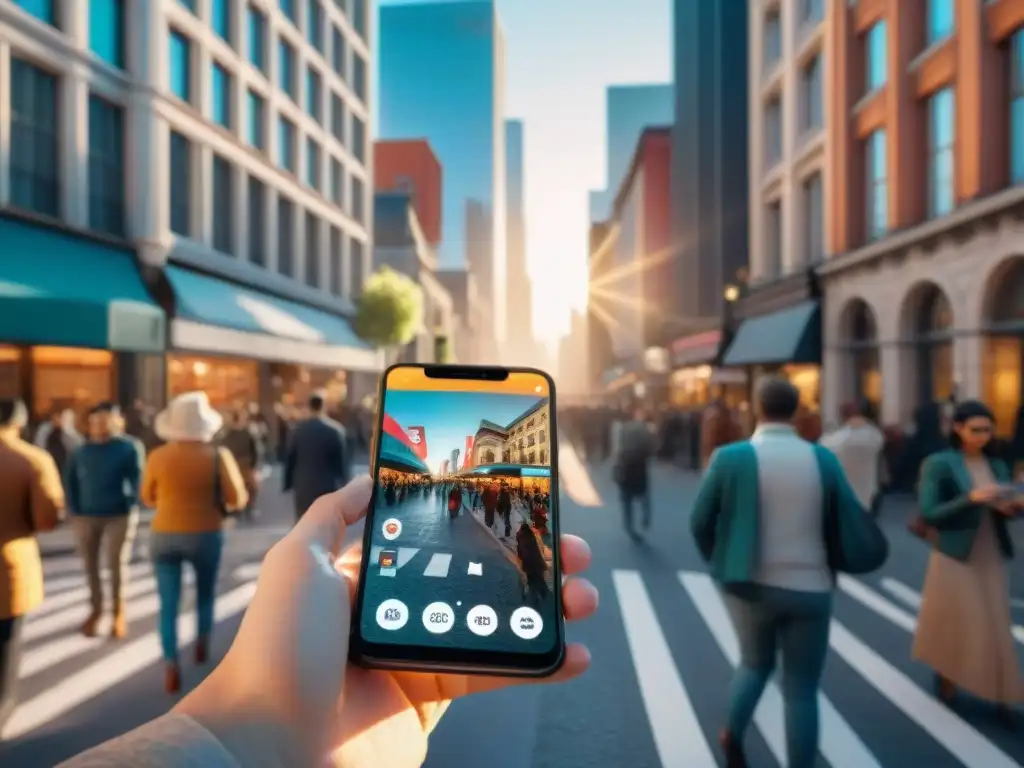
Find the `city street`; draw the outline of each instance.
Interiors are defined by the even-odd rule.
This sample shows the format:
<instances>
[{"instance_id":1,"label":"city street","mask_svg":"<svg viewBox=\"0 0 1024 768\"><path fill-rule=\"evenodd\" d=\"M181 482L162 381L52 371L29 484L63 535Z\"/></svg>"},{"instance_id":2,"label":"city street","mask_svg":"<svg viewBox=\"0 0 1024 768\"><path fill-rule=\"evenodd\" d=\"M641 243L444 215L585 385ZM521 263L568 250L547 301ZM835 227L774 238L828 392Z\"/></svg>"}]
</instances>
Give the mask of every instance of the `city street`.
<instances>
[{"instance_id":1,"label":"city street","mask_svg":"<svg viewBox=\"0 0 1024 768\"><path fill-rule=\"evenodd\" d=\"M588 474L564 449L561 463L563 488L585 503L562 500L563 531L584 535L594 548L594 563L589 575L602 592L602 605L593 620L569 627L569 640L587 642L594 657L590 674L563 686L523 686L454 704L432 738L428 768L481 765L497 768L588 768L598 766L641 768L708 768L722 764L714 741L722 722L730 671L736 660L736 643L718 597L707 578L688 533L687 519L697 477L663 465L654 471L655 519L645 543L633 543L624 534L609 469L599 467ZM893 550L885 571L863 579L843 579L837 600L821 708L823 765L846 768L898 767L911 765L1007 768L1024 763L1024 739L1001 728L982 705L959 703L954 713L934 701L929 672L910 660L910 643L928 550L904 531L910 504L892 500L882 512ZM22 668L25 702L12 721L7 744L0 746L0 764L30 768L54 765L59 760L166 711L173 700L162 693L158 645L154 631L156 604L145 561L137 562L130 594L131 638L123 644L80 639L75 631L87 608L76 560L60 553L47 561L48 604L29 621L29 641ZM268 486L262 521L233 529L223 571L214 658L225 651L250 594L261 553L287 528L290 502ZM779 690L772 684L767 692L746 741L753 766L785 765ZM1012 576L1017 639L1024 650L1024 583L1019 567ZM433 560L418 554L405 561L399 573ZM185 663L186 684L194 684L202 673ZM183 620L183 641L191 636L191 619ZM469 517L458 523L476 525Z\"/></svg>"}]
</instances>

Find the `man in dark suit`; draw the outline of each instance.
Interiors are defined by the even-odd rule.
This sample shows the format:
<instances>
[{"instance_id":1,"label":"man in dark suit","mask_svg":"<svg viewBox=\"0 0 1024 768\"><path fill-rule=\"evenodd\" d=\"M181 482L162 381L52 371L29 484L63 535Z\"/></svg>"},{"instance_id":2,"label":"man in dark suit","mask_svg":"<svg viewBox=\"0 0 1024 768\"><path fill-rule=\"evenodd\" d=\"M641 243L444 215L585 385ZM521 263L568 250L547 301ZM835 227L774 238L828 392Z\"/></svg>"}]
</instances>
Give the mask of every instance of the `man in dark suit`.
<instances>
[{"instance_id":1,"label":"man in dark suit","mask_svg":"<svg viewBox=\"0 0 1024 768\"><path fill-rule=\"evenodd\" d=\"M295 427L287 451L284 470L284 492L293 491L296 519L302 516L315 500L321 496L338 490L348 482L350 473L348 447L344 428L326 415L324 397L319 394L313 394L308 401L310 416Z\"/></svg>"}]
</instances>

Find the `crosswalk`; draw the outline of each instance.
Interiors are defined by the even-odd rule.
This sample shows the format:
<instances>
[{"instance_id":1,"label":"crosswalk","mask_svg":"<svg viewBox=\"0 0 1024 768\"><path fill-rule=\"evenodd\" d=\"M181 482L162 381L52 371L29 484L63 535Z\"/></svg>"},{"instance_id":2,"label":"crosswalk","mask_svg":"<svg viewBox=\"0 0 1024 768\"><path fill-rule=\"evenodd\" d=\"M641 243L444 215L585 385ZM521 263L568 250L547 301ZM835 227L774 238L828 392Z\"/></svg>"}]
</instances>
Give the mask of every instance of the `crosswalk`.
<instances>
[{"instance_id":1,"label":"crosswalk","mask_svg":"<svg viewBox=\"0 0 1024 768\"><path fill-rule=\"evenodd\" d=\"M403 569L416 572L427 578L443 579L452 576L463 576L469 574L471 562L479 562L463 554L425 550L420 548L402 547L392 550L388 547L373 545L371 549L371 564L378 564L381 552L388 550L396 553L394 565L383 570L396 572Z\"/></svg>"},{"instance_id":2,"label":"crosswalk","mask_svg":"<svg viewBox=\"0 0 1024 768\"><path fill-rule=\"evenodd\" d=\"M884 717L892 709L906 720L906 728L916 728L945 759L939 765L975 768L1009 768L1021 765L1024 743L1014 734L997 735L941 704L926 688L922 675L913 671L908 650L922 596L910 586L889 577L876 584L842 576L836 601L847 598L905 636L904 644L882 641L850 612L838 609L831 625L829 665L842 664L859 678L857 696L870 697L872 717ZM632 570L615 570L612 575L614 593L654 743L662 768L718 768L718 752L712 736L721 726L722 712L703 712L704 679L688 686L673 657L669 636L654 604L665 596L649 591L642 573ZM878 727L864 728L863 713L844 714L842 703L851 702L850 684L831 691L827 679L819 696L821 756L833 768L876 768L893 763L878 756L881 749L891 756L893 746L880 743ZM680 571L676 580L691 610L681 607L707 629L718 652L733 669L740 663L739 644L717 586L706 573ZM753 725L777 765L786 765L783 697L777 683L770 682L756 711ZM700 637L690 629L687 633L687 647L694 647ZM1014 626L1015 639L1024 644L1024 631ZM854 631L854 626L872 636L868 639ZM672 625L694 627L689 620ZM680 601L673 596L672 605L678 607Z\"/></svg>"}]
</instances>

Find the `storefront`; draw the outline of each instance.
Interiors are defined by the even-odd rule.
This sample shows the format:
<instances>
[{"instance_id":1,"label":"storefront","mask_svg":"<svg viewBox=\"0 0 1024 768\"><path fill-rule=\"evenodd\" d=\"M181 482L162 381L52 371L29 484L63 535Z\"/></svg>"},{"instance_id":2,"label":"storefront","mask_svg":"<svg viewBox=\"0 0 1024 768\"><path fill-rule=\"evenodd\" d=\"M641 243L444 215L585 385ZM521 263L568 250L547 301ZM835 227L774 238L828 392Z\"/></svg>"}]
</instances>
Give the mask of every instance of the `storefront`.
<instances>
[{"instance_id":1,"label":"storefront","mask_svg":"<svg viewBox=\"0 0 1024 768\"><path fill-rule=\"evenodd\" d=\"M722 366L729 368L741 368L746 370L748 398L753 402L753 391L759 378L769 374L784 376L800 390L802 404L813 412L820 410L821 328L819 295L813 273L796 274L754 289L739 298L735 304L734 313L737 323L734 335L722 359Z\"/></svg>"},{"instance_id":2,"label":"storefront","mask_svg":"<svg viewBox=\"0 0 1024 768\"><path fill-rule=\"evenodd\" d=\"M0 356L0 396L23 398L29 406L33 423L44 419L54 411L72 407L81 418L96 403L112 401L126 405L137 398L146 398L154 380L159 380L166 339L166 317L147 291L131 251L95 239L5 216L0 218Z\"/></svg>"},{"instance_id":3,"label":"storefront","mask_svg":"<svg viewBox=\"0 0 1024 768\"><path fill-rule=\"evenodd\" d=\"M732 407L738 407L746 398L746 371L718 367L726 337L721 330L715 329L677 339L670 345L672 369L670 376L670 404L675 408L683 410L701 409L717 397L721 397Z\"/></svg>"},{"instance_id":4,"label":"storefront","mask_svg":"<svg viewBox=\"0 0 1024 768\"><path fill-rule=\"evenodd\" d=\"M207 391L214 406L225 410L256 401L267 414L277 405L301 406L313 391L324 391L330 404L339 404L350 399L351 379L361 373L378 373L381 367L381 355L356 337L347 318L175 265L168 265L165 272L175 295L175 313L171 325L172 353L168 355L167 395L171 396L195 389Z\"/></svg>"}]
</instances>

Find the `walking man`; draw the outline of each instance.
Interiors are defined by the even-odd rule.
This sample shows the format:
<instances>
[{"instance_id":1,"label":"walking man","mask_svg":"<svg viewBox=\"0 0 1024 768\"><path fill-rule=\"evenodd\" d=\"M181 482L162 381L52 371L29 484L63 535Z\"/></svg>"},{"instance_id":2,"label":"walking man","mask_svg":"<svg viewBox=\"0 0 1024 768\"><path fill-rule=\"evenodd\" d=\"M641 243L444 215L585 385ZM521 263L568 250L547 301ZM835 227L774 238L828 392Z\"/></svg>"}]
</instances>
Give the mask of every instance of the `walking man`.
<instances>
[{"instance_id":1,"label":"walking man","mask_svg":"<svg viewBox=\"0 0 1024 768\"><path fill-rule=\"evenodd\" d=\"M293 491L296 520L300 518L316 499L343 487L349 481L350 469L346 433L341 425L326 415L324 397L320 394L314 394L309 398L308 405L310 416L295 426L286 454L283 491Z\"/></svg>"},{"instance_id":2,"label":"walking man","mask_svg":"<svg viewBox=\"0 0 1024 768\"><path fill-rule=\"evenodd\" d=\"M116 405L105 403L94 407L88 416L89 440L72 455L64 477L71 523L77 538L91 594L91 611L80 631L87 637L95 637L104 606L101 573L101 547L105 547L105 560L110 571L113 615L112 638L121 639L127 635L127 621L123 595L138 519L137 508L144 456L137 443L122 436L120 410Z\"/></svg>"}]
</instances>

